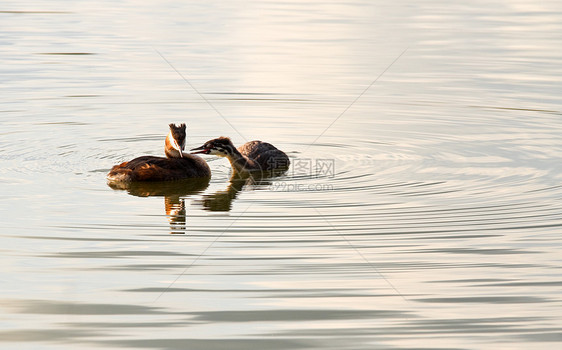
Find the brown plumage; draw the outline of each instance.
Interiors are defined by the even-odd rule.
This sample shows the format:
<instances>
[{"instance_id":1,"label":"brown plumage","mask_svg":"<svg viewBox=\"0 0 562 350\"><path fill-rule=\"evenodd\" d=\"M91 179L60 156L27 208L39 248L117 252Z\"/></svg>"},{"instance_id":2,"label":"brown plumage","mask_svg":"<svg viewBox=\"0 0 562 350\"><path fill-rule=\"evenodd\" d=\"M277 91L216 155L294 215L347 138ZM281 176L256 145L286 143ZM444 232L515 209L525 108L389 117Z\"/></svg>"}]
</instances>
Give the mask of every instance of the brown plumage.
<instances>
[{"instance_id":1,"label":"brown plumage","mask_svg":"<svg viewBox=\"0 0 562 350\"><path fill-rule=\"evenodd\" d=\"M188 178L193 178L210 177L211 173L210 169L205 161L199 157L185 154L183 158L169 158L150 156L142 156L115 166L111 170L107 176L110 181L126 182L133 181L163 181L178 180Z\"/></svg>"},{"instance_id":2,"label":"brown plumage","mask_svg":"<svg viewBox=\"0 0 562 350\"><path fill-rule=\"evenodd\" d=\"M115 166L111 169L107 176L109 182L159 181L167 181L184 179L189 178L203 178L211 176L211 172L209 167L205 161L200 157L182 152L185 144L185 123L178 126L170 124L171 131L166 139L166 152L167 158L154 156L142 156Z\"/></svg>"}]
</instances>

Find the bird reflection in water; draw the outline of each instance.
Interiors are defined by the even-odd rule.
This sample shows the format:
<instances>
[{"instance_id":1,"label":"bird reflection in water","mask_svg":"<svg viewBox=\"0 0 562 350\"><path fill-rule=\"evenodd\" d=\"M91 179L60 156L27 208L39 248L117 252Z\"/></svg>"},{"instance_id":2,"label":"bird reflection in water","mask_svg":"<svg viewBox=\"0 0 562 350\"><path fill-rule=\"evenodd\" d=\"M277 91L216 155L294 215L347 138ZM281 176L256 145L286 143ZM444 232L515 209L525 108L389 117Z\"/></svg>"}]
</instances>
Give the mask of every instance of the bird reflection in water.
<instances>
[{"instance_id":1,"label":"bird reflection in water","mask_svg":"<svg viewBox=\"0 0 562 350\"><path fill-rule=\"evenodd\" d=\"M170 225L171 234L184 234L187 230L187 218L185 201L186 197L198 194L205 190L208 187L210 178L196 178L177 181L161 182L138 182L116 183L110 183L107 185L116 190L125 190L131 195L140 197L163 196L164 198L166 216L168 217Z\"/></svg>"},{"instance_id":2,"label":"bird reflection in water","mask_svg":"<svg viewBox=\"0 0 562 350\"><path fill-rule=\"evenodd\" d=\"M226 189L217 191L211 194L205 194L202 199L197 201L202 205L205 210L214 211L230 211L232 208L232 204L242 190L250 190L264 188L271 185L271 178L285 173L285 169L278 171L261 172L257 173L233 173Z\"/></svg>"},{"instance_id":3,"label":"bird reflection in water","mask_svg":"<svg viewBox=\"0 0 562 350\"><path fill-rule=\"evenodd\" d=\"M146 182L108 183L109 186L115 190L125 190L131 195L142 197L160 196L164 197L165 211L169 221L171 234L184 234L188 229L187 221L186 202L187 197L202 193L209 186L210 178L198 178L196 179L188 179L176 181L160 182ZM221 212L230 211L233 203L241 191L253 190L263 188L270 186L272 178L283 174L285 170L254 173L233 173L226 189L217 191L211 194L204 194L200 200L196 200L195 203L200 204L205 210Z\"/></svg>"}]
</instances>

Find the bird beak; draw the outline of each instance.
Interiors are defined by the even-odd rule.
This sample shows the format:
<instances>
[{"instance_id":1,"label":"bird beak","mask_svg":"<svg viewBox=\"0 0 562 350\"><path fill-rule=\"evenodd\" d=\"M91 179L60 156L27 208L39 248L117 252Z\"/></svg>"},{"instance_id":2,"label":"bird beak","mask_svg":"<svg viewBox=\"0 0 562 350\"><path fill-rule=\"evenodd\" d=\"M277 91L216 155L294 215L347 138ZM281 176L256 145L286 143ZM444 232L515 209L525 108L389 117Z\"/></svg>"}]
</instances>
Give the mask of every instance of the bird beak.
<instances>
[{"instance_id":1,"label":"bird beak","mask_svg":"<svg viewBox=\"0 0 562 350\"><path fill-rule=\"evenodd\" d=\"M173 143L175 147L178 151L180 155L180 157L183 157L182 147L180 147L175 139L173 139Z\"/></svg>"},{"instance_id":2,"label":"bird beak","mask_svg":"<svg viewBox=\"0 0 562 350\"><path fill-rule=\"evenodd\" d=\"M191 149L191 151L197 151L195 152L191 152L191 154L199 154L204 153L202 154L207 154L209 153L209 149L204 146L206 145L202 145L202 146L195 148Z\"/></svg>"}]
</instances>

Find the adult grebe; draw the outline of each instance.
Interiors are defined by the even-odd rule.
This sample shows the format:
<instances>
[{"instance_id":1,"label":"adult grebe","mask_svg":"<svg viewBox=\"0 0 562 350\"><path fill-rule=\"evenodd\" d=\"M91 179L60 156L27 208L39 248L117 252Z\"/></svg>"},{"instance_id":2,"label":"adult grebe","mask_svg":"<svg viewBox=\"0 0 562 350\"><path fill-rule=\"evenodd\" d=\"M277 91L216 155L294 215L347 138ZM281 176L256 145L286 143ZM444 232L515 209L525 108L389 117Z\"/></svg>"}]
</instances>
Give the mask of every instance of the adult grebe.
<instances>
[{"instance_id":1,"label":"adult grebe","mask_svg":"<svg viewBox=\"0 0 562 350\"><path fill-rule=\"evenodd\" d=\"M183 179L188 178L203 178L212 176L209 166L201 157L189 154L183 153L186 138L185 123L178 126L169 123L170 131L166 138L165 147L165 151L167 158L154 156L142 156L134 159L114 166L108 174L107 178L109 182L157 181L166 181Z\"/></svg>"},{"instance_id":2,"label":"adult grebe","mask_svg":"<svg viewBox=\"0 0 562 350\"><path fill-rule=\"evenodd\" d=\"M231 140L226 137L220 137L208 141L200 147L192 149L192 154L207 154L216 155L222 157L227 157L234 171L239 173L246 172L284 170L288 169L290 162L288 157L285 153L268 143L260 141L252 141L248 142L236 149Z\"/></svg>"}]
</instances>

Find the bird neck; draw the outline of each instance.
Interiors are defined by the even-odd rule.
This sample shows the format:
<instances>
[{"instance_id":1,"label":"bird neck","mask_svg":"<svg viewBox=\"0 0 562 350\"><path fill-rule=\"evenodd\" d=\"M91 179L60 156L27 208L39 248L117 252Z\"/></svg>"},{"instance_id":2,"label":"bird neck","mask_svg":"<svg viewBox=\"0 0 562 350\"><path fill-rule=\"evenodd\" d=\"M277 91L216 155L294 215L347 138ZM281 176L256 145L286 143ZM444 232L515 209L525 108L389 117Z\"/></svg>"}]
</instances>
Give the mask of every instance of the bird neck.
<instances>
[{"instance_id":1,"label":"bird neck","mask_svg":"<svg viewBox=\"0 0 562 350\"><path fill-rule=\"evenodd\" d=\"M244 172L249 170L255 166L255 161L254 161L243 155L236 149L234 148L232 153L228 154L227 157L232 167L235 172Z\"/></svg>"},{"instance_id":2,"label":"bird neck","mask_svg":"<svg viewBox=\"0 0 562 350\"><path fill-rule=\"evenodd\" d=\"M165 143L165 153L168 158L181 158L181 156L178 150L173 146L173 142L171 133L169 133L166 138Z\"/></svg>"}]
</instances>

